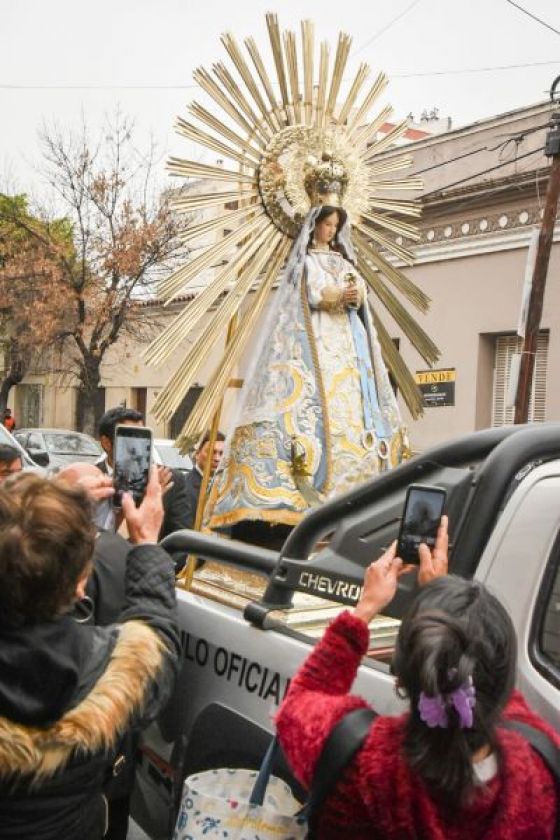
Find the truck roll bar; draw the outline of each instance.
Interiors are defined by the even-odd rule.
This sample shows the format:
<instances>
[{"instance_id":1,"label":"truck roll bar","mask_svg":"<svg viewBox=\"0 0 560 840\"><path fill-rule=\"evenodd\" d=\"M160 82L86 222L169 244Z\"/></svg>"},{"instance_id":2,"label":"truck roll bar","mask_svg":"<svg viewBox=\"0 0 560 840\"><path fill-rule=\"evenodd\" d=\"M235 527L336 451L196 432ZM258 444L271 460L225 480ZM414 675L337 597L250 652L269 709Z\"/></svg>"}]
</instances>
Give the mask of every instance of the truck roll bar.
<instances>
[{"instance_id":1,"label":"truck roll bar","mask_svg":"<svg viewBox=\"0 0 560 840\"><path fill-rule=\"evenodd\" d=\"M184 529L173 533L164 538L159 544L165 549L174 551L183 550L190 554L194 554L204 559L215 560L239 568L246 569L269 576L276 567L279 554L270 550L237 541L219 538L188 529Z\"/></svg>"}]
</instances>

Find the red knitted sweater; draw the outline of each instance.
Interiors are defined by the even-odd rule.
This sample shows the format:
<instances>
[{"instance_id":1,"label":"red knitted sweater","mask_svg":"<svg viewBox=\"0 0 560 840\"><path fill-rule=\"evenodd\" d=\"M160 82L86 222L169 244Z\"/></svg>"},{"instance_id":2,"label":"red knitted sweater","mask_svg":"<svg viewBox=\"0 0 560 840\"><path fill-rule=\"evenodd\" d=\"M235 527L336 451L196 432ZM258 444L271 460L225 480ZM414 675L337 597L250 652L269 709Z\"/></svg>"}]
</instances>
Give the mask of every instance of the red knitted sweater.
<instances>
[{"instance_id":1,"label":"red knitted sweater","mask_svg":"<svg viewBox=\"0 0 560 840\"><path fill-rule=\"evenodd\" d=\"M328 800L319 819L318 836L323 840L346 838L350 840L405 840L411 838L436 840L550 840L555 819L556 795L554 781L541 759L518 733L499 729L500 767L498 776L476 793L473 801L450 821L440 811L420 778L409 767L400 747L403 741L405 718L401 717L380 717L376 719L363 746ZM364 622L345 611L329 627L292 682L276 719L278 735L285 754L296 776L307 788L311 783L315 765L326 738L336 723L349 711L368 705L360 698L348 694L368 644L368 630ZM560 744L559 736L529 709L521 694L515 691L503 715L518 719L547 732Z\"/></svg>"}]
</instances>

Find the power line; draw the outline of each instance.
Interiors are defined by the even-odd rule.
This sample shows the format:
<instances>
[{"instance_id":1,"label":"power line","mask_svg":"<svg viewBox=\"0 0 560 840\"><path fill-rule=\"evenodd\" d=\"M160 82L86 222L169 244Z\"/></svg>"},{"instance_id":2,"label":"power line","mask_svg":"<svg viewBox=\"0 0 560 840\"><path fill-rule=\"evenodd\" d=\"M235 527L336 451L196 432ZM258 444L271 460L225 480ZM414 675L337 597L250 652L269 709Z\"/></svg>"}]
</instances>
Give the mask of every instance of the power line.
<instances>
[{"instance_id":1,"label":"power line","mask_svg":"<svg viewBox=\"0 0 560 840\"><path fill-rule=\"evenodd\" d=\"M36 85L32 84L28 85L24 84L20 85L16 84L0 84L0 89L27 90L90 90L94 91L99 90L176 90L197 89L199 86L195 84L181 85L137 85L115 84L86 84L82 85L68 84L54 84Z\"/></svg>"},{"instance_id":2,"label":"power line","mask_svg":"<svg viewBox=\"0 0 560 840\"><path fill-rule=\"evenodd\" d=\"M560 59L506 65L488 66L470 68L454 69L449 69L438 71L429 71L417 73L390 73L390 78L415 78L435 76L457 75L467 73L477 73L495 71L502 71L521 68L556 65L560 64Z\"/></svg>"},{"instance_id":3,"label":"power line","mask_svg":"<svg viewBox=\"0 0 560 840\"><path fill-rule=\"evenodd\" d=\"M515 7L523 13L539 23L556 34L560 35L560 31L555 28L535 15L512 0L506 0L506 2Z\"/></svg>"},{"instance_id":4,"label":"power line","mask_svg":"<svg viewBox=\"0 0 560 840\"><path fill-rule=\"evenodd\" d=\"M369 46L383 34L412 10L422 0L414 0L411 4L379 30L367 41L361 46L351 53L351 56L356 55L361 52Z\"/></svg>"},{"instance_id":5,"label":"power line","mask_svg":"<svg viewBox=\"0 0 560 840\"><path fill-rule=\"evenodd\" d=\"M505 135L506 139L497 145L492 147L485 145L440 162L426 167L419 170L415 170L413 174L416 176L436 169L485 151L492 152L502 150L511 142L521 142L526 136L549 127L551 122L547 122L538 126L526 129L521 132L517 132L510 135Z\"/></svg>"},{"instance_id":6,"label":"power line","mask_svg":"<svg viewBox=\"0 0 560 840\"><path fill-rule=\"evenodd\" d=\"M199 89L198 84L174 85L160 85L92 84L40 84L0 84L0 90L106 90L186 90ZM456 75L466 73L476 73L498 71L503 71L522 68L559 65L560 59L548 60L507 65L490 66L467 68L438 70L409 73L389 72L390 78L418 78L436 76Z\"/></svg>"},{"instance_id":7,"label":"power line","mask_svg":"<svg viewBox=\"0 0 560 840\"><path fill-rule=\"evenodd\" d=\"M420 197L423 202L428 197L435 194L442 193L449 189L503 167L519 161L532 155L538 154L542 154L543 148L537 149L518 156L513 160L509 160L475 173L471 175L424 194Z\"/></svg>"}]
</instances>

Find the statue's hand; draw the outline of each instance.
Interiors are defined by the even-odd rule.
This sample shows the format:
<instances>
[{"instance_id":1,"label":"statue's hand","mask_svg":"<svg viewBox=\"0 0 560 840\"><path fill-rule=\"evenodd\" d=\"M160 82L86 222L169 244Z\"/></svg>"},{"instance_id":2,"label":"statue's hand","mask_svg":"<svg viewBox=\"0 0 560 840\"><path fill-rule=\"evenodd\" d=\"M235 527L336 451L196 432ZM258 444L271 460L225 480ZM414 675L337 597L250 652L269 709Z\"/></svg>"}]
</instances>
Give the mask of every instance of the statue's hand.
<instances>
[{"instance_id":1,"label":"statue's hand","mask_svg":"<svg viewBox=\"0 0 560 840\"><path fill-rule=\"evenodd\" d=\"M346 306L351 307L356 307L360 304L360 299L359 290L356 285L350 285L344 289L342 297L343 302Z\"/></svg>"}]
</instances>

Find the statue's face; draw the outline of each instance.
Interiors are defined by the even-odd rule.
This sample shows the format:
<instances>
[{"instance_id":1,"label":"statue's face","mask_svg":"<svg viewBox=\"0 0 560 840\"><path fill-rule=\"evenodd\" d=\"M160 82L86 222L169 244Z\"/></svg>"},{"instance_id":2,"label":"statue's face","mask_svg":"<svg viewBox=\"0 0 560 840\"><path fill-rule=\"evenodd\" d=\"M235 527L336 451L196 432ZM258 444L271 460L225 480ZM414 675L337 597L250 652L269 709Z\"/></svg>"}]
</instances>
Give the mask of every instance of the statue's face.
<instances>
[{"instance_id":1,"label":"statue's face","mask_svg":"<svg viewBox=\"0 0 560 840\"><path fill-rule=\"evenodd\" d=\"M318 244L327 244L335 238L339 221L339 217L337 212L333 212L315 225L314 238Z\"/></svg>"}]
</instances>

